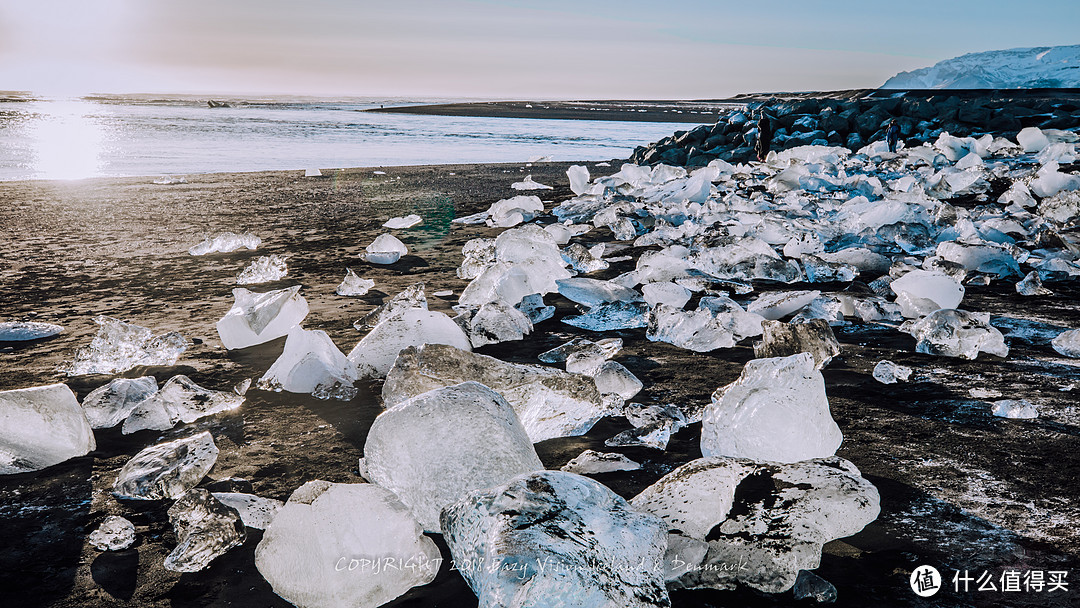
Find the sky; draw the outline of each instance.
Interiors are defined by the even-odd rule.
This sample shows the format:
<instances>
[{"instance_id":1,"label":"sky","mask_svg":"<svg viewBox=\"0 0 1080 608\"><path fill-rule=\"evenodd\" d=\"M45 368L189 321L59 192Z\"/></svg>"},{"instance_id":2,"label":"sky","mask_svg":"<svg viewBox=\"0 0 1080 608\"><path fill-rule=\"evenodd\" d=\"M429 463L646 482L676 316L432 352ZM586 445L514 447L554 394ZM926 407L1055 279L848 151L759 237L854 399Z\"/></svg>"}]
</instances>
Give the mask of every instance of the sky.
<instances>
[{"instance_id":1,"label":"sky","mask_svg":"<svg viewBox=\"0 0 1080 608\"><path fill-rule=\"evenodd\" d=\"M916 69L965 53L1019 47L1079 44L1080 2L1073 0L1019 2L995 0L814 1L632 0L381 0L0 0L0 90L26 90L43 94L152 93L349 96L405 96L536 99L699 99L724 97L745 92L828 90L877 87L898 71Z\"/></svg>"}]
</instances>

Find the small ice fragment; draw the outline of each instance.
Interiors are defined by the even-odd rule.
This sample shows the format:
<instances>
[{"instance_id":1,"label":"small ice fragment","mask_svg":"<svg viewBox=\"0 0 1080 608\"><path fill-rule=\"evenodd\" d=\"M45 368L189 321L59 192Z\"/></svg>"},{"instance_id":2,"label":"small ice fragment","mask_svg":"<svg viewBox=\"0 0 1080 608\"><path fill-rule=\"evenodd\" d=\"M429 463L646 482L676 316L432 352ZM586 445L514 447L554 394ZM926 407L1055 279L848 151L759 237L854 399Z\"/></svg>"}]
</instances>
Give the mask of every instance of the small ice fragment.
<instances>
[{"instance_id":1,"label":"small ice fragment","mask_svg":"<svg viewBox=\"0 0 1080 608\"><path fill-rule=\"evenodd\" d=\"M907 321L899 330L908 333L917 339L916 352L935 355L975 359L981 351L1001 357L1008 357L1009 350L1000 331L991 325L989 313L976 313L955 309L940 309L917 321Z\"/></svg>"},{"instance_id":2,"label":"small ice fragment","mask_svg":"<svg viewBox=\"0 0 1080 608\"><path fill-rule=\"evenodd\" d=\"M284 503L278 500L260 497L252 494L229 492L214 492L213 497L225 505L236 509L245 526L256 529L265 530Z\"/></svg>"},{"instance_id":3,"label":"small ice fragment","mask_svg":"<svg viewBox=\"0 0 1080 608\"><path fill-rule=\"evenodd\" d=\"M343 296L361 296L366 294L375 284L374 280L361 278L351 268L347 268L347 273L341 284L336 288L336 294Z\"/></svg>"},{"instance_id":4,"label":"small ice fragment","mask_svg":"<svg viewBox=\"0 0 1080 608\"><path fill-rule=\"evenodd\" d=\"M592 450L586 450L562 466L560 470L583 475L587 475L623 471L629 471L641 469L641 465L618 453L603 453Z\"/></svg>"},{"instance_id":5,"label":"small ice fragment","mask_svg":"<svg viewBox=\"0 0 1080 608\"><path fill-rule=\"evenodd\" d=\"M246 540L246 531L237 510L220 502L207 490L199 488L190 490L182 496L167 510L177 538L177 545L164 561L164 569L184 573L197 572L207 567L210 562Z\"/></svg>"},{"instance_id":6,"label":"small ice fragment","mask_svg":"<svg viewBox=\"0 0 1080 608\"><path fill-rule=\"evenodd\" d=\"M136 541L135 527L129 520L118 516L108 516L95 531L88 536L89 543L100 551L119 551L129 547Z\"/></svg>"},{"instance_id":7,"label":"small ice fragment","mask_svg":"<svg viewBox=\"0 0 1080 608\"><path fill-rule=\"evenodd\" d=\"M453 290L442 290L433 292L434 296L442 298L447 298L453 296Z\"/></svg>"},{"instance_id":8,"label":"small ice fragment","mask_svg":"<svg viewBox=\"0 0 1080 608\"><path fill-rule=\"evenodd\" d=\"M383 224L383 228L394 229L406 229L422 223L421 215L411 214L406 216L392 218Z\"/></svg>"},{"instance_id":9,"label":"small ice fragment","mask_svg":"<svg viewBox=\"0 0 1080 608\"><path fill-rule=\"evenodd\" d=\"M0 323L0 342L30 341L54 336L63 332L64 328L58 325L48 323L32 322L4 322Z\"/></svg>"},{"instance_id":10,"label":"small ice fragment","mask_svg":"<svg viewBox=\"0 0 1080 608\"><path fill-rule=\"evenodd\" d=\"M562 322L569 325L592 331L610 331L622 329L632 329L646 327L649 323L646 317L649 309L645 302L629 302L618 301L597 305L589 309L585 314L563 318Z\"/></svg>"},{"instance_id":11,"label":"small ice fragment","mask_svg":"<svg viewBox=\"0 0 1080 608\"><path fill-rule=\"evenodd\" d=\"M250 387L252 383L252 378L245 378L236 384L233 389L234 393L240 396L245 396Z\"/></svg>"},{"instance_id":12,"label":"small ice fragment","mask_svg":"<svg viewBox=\"0 0 1080 608\"><path fill-rule=\"evenodd\" d=\"M187 183L186 177L182 176L163 176L154 180L152 184L161 185L174 185L183 184Z\"/></svg>"},{"instance_id":13,"label":"small ice fragment","mask_svg":"<svg viewBox=\"0 0 1080 608\"><path fill-rule=\"evenodd\" d=\"M389 233L380 235L374 239L372 243L367 246L365 252L361 254L361 258L372 264L392 264L396 262L403 256L407 254L408 250L406 246L398 239Z\"/></svg>"},{"instance_id":14,"label":"small ice fragment","mask_svg":"<svg viewBox=\"0 0 1080 608\"><path fill-rule=\"evenodd\" d=\"M189 255L198 256L216 252L227 253L243 248L254 250L261 244L262 239L250 233L237 234L230 232L223 232L214 237L208 237L203 241L189 249Z\"/></svg>"},{"instance_id":15,"label":"small ice fragment","mask_svg":"<svg viewBox=\"0 0 1080 608\"><path fill-rule=\"evenodd\" d=\"M249 265L240 272L236 279L236 284L242 285L257 284L280 280L286 276L288 271L286 263L287 256L273 254L269 256L261 256L252 261Z\"/></svg>"},{"instance_id":16,"label":"small ice fragment","mask_svg":"<svg viewBox=\"0 0 1080 608\"><path fill-rule=\"evenodd\" d=\"M1031 271L1021 280L1014 286L1018 294L1025 296L1042 296L1053 295L1052 291L1044 287L1037 271Z\"/></svg>"},{"instance_id":17,"label":"small ice fragment","mask_svg":"<svg viewBox=\"0 0 1080 608\"><path fill-rule=\"evenodd\" d=\"M994 416L1015 419L1033 419L1038 417L1038 412L1035 406L1029 402L1023 399L1015 400L1008 399L993 402L992 413Z\"/></svg>"},{"instance_id":18,"label":"small ice fragment","mask_svg":"<svg viewBox=\"0 0 1080 608\"><path fill-rule=\"evenodd\" d=\"M822 604L834 603L838 595L835 586L819 576L808 570L800 570L798 577L793 587L793 595L795 600L812 599L817 603Z\"/></svg>"},{"instance_id":19,"label":"small ice fragment","mask_svg":"<svg viewBox=\"0 0 1080 608\"><path fill-rule=\"evenodd\" d=\"M373 175L386 175L386 173L385 171L375 170L377 171L373 171ZM452 172L451 175L453 175Z\"/></svg>"},{"instance_id":20,"label":"small ice fragment","mask_svg":"<svg viewBox=\"0 0 1080 608\"><path fill-rule=\"evenodd\" d=\"M911 368L899 365L887 360L881 360L875 366L873 372L874 379L884 384L891 384L908 381L913 371Z\"/></svg>"},{"instance_id":21,"label":"small ice fragment","mask_svg":"<svg viewBox=\"0 0 1080 608\"><path fill-rule=\"evenodd\" d=\"M73 362L62 370L70 376L94 374L117 374L139 366L172 366L191 342L176 332L154 336L150 329L105 316L98 316L94 320L100 327L90 345L76 350Z\"/></svg>"},{"instance_id":22,"label":"small ice fragment","mask_svg":"<svg viewBox=\"0 0 1080 608\"><path fill-rule=\"evenodd\" d=\"M133 379L121 378L115 379L89 393L82 403L83 410L92 428L97 429L114 427L124 421L139 403L158 392L158 383L152 375Z\"/></svg>"},{"instance_id":23,"label":"small ice fragment","mask_svg":"<svg viewBox=\"0 0 1080 608\"><path fill-rule=\"evenodd\" d=\"M343 354L323 330L305 330L297 325L289 331L283 352L264 375L258 380L257 385L261 390L309 394L321 399L351 400L358 391L353 385L360 378L356 365Z\"/></svg>"},{"instance_id":24,"label":"small ice fragment","mask_svg":"<svg viewBox=\"0 0 1080 608\"><path fill-rule=\"evenodd\" d=\"M809 291L769 292L761 295L747 306L746 312L755 313L768 320L777 320L798 310L820 296L820 291Z\"/></svg>"},{"instance_id":25,"label":"small ice fragment","mask_svg":"<svg viewBox=\"0 0 1080 608\"><path fill-rule=\"evenodd\" d=\"M889 283L890 287L897 296L896 302L901 308L901 313L908 318L918 318L940 309L953 309L959 305L965 294L965 289L957 280L941 272L921 270L914 270Z\"/></svg>"},{"instance_id":26,"label":"small ice fragment","mask_svg":"<svg viewBox=\"0 0 1080 608\"><path fill-rule=\"evenodd\" d=\"M137 454L121 468L113 487L113 493L120 498L144 500L158 500L178 497L198 484L213 466L217 458L218 450L209 431L204 431L195 435L147 447Z\"/></svg>"},{"instance_id":27,"label":"small ice fragment","mask_svg":"<svg viewBox=\"0 0 1080 608\"><path fill-rule=\"evenodd\" d=\"M522 182L515 182L510 186L515 190L523 191L532 190L540 190L553 189L552 187L534 181L531 175L527 175Z\"/></svg>"},{"instance_id":28,"label":"small ice fragment","mask_svg":"<svg viewBox=\"0 0 1080 608\"><path fill-rule=\"evenodd\" d=\"M124 435L147 429L156 430L168 430L179 422L189 423L201 418L222 412L237 409L246 399L232 391L217 391L203 388L183 375L175 375L158 392L137 404L129 416L125 419L122 430Z\"/></svg>"},{"instance_id":29,"label":"small ice fragment","mask_svg":"<svg viewBox=\"0 0 1080 608\"><path fill-rule=\"evenodd\" d=\"M605 441L605 447L645 447L660 450L665 450L673 433L677 430L677 423L669 420L652 423L641 427L637 427L621 432Z\"/></svg>"},{"instance_id":30,"label":"small ice fragment","mask_svg":"<svg viewBox=\"0 0 1080 608\"><path fill-rule=\"evenodd\" d=\"M1063 332L1054 338L1051 342L1053 349L1060 354L1073 358L1080 358L1080 330L1069 330Z\"/></svg>"},{"instance_id":31,"label":"small ice fragment","mask_svg":"<svg viewBox=\"0 0 1080 608\"><path fill-rule=\"evenodd\" d=\"M570 341L538 355L538 359L544 363L555 364L566 362L569 355L596 347L600 349L606 359L613 357L622 347L622 338L607 338L594 342L581 338L575 338Z\"/></svg>"},{"instance_id":32,"label":"small ice fragment","mask_svg":"<svg viewBox=\"0 0 1080 608\"><path fill-rule=\"evenodd\" d=\"M992 389L976 388L971 388L968 392L969 396L975 399L991 399L1000 397L1003 395L1000 391Z\"/></svg>"},{"instance_id":33,"label":"small ice fragment","mask_svg":"<svg viewBox=\"0 0 1080 608\"><path fill-rule=\"evenodd\" d=\"M305 170L305 177L317 177L322 176L321 170L317 168L309 168Z\"/></svg>"},{"instance_id":34,"label":"small ice fragment","mask_svg":"<svg viewBox=\"0 0 1080 608\"><path fill-rule=\"evenodd\" d=\"M532 324L535 324L553 317L555 312L555 307L546 305L541 294L531 294L524 297L515 307L525 315Z\"/></svg>"},{"instance_id":35,"label":"small ice fragment","mask_svg":"<svg viewBox=\"0 0 1080 608\"><path fill-rule=\"evenodd\" d=\"M362 331L373 328L380 323L410 309L428 310L427 300L424 293L425 285L422 281L411 285L376 308L357 321L353 325L358 331Z\"/></svg>"}]
</instances>

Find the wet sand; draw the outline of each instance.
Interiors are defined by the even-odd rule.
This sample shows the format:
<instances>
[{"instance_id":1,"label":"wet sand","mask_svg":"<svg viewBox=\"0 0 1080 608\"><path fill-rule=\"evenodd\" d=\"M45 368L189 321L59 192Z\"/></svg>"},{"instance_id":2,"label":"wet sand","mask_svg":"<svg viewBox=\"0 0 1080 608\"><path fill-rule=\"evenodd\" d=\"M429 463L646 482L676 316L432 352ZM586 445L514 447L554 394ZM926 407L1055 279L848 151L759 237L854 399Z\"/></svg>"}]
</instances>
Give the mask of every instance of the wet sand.
<instances>
[{"instance_id":1,"label":"wet sand","mask_svg":"<svg viewBox=\"0 0 1080 608\"><path fill-rule=\"evenodd\" d=\"M434 298L433 291L465 288L454 272L467 239L497 234L498 229L450 224L450 219L486 209L492 202L518 194L509 185L527 175L556 189L537 192L550 208L570 195L563 162L527 166L521 164L351 169L305 179L300 172L195 175L182 185L154 185L151 178L0 183L0 320L38 320L62 324L67 332L54 338L25 344L0 344L0 390L66 381L81 399L109 376L66 378L54 371L95 335L94 316L106 314L163 332L176 330L196 342L173 367L134 369L123 376L155 375L160 383L181 372L207 388L227 390L245 378L259 378L280 352L284 340L230 353L221 346L213 324L230 308L234 276L255 256L288 254L289 277L255 288L261 291L299 284L311 308L304 327L325 330L345 353L362 337L351 325L387 297L418 281L426 282L430 308L450 313L454 298ZM969 288L964 308L993 313L998 327L1013 326L1008 360L984 356L972 362L915 354L912 339L884 326L856 323L836 330L845 352L824 371L831 410L846 438L838 454L854 462L882 493L882 517L854 537L830 543L817 572L839 589L838 606L1069 606L1078 593L953 593L950 580L954 569L1000 574L1003 569L1071 570L1074 584L1080 555L1080 430L1075 398L1080 370L1037 337L1047 326L1080 327L1079 291L1074 285L1047 283L1056 296L1023 299L1007 284ZM357 465L371 421L379 413L378 384L371 384L350 402L320 401L308 396L250 390L241 409L160 432L97 431L97 451L36 473L0 477L0 606L287 606L255 570L253 555L262 533L251 530L247 542L197 573L181 575L163 570L162 561L176 543L163 503L120 503L109 493L118 468L145 446L205 429L213 433L221 455L202 487L230 478L243 478L240 489L282 500L308 480L360 483ZM753 354L749 344L702 355L645 339L643 329L605 333L626 340L618 359L646 384L634 401L645 403L707 403L713 390L735 379ZM546 441L536 447L546 467L557 468L586 448L624 453L644 469L594 476L628 498L675 467L698 456L699 424L680 431L666 451L604 448L604 440L629 427L625 419L604 419L587 436ZM535 355L575 336L601 337L559 322L575 305L557 296L545 298L559 310L524 341L488 346L477 351L515 362L536 362ZM357 257L387 219L411 213L422 215L424 224L395 233L410 247L409 255L390 267L369 266ZM458 574L445 568L434 582L395 601L392 606L476 606L476 599ZM1038 400L1043 415L1032 422L993 418L966 390L978 386ZM673 606L789 605L792 596L749 592L680 591L673 594ZM107 515L123 515L137 526L135 547L119 553L99 553L85 539ZM186 251L205 236L225 230L254 232L264 240L258 250L194 257ZM907 586L909 573L924 562L940 569L948 587L932 599L920 601ZM871 379L871 368L883 357L916 369L912 383L884 386ZM371 293L354 299L333 294L348 266L377 283ZM628 260L592 277L609 278L634 267ZM584 244L612 241L609 231L584 234ZM617 161L606 169L587 163L593 175L619 170ZM815 289L840 290L845 285L814 285ZM626 248L636 258L645 248Z\"/></svg>"},{"instance_id":2,"label":"wet sand","mask_svg":"<svg viewBox=\"0 0 1080 608\"><path fill-rule=\"evenodd\" d=\"M668 101L628 101L599 100L595 101L511 101L477 102L388 107L365 110L371 112L380 112L456 116L470 116L512 118L587 120L600 120L646 122L715 123L721 111L745 103L741 101L716 100Z\"/></svg>"}]
</instances>

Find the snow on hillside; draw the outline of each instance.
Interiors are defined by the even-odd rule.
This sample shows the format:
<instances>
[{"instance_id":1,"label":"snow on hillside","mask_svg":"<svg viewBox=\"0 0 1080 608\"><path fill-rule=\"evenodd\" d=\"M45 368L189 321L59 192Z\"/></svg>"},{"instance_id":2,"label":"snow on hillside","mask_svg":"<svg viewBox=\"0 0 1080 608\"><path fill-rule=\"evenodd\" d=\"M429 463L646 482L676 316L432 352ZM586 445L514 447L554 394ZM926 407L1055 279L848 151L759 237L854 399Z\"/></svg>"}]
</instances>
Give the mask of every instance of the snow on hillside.
<instances>
[{"instance_id":1,"label":"snow on hillside","mask_svg":"<svg viewBox=\"0 0 1080 608\"><path fill-rule=\"evenodd\" d=\"M890 89L1001 89L1024 88L1080 88L1080 45L1022 48L973 53L942 61L931 67L900 73L888 80L882 87Z\"/></svg>"}]
</instances>

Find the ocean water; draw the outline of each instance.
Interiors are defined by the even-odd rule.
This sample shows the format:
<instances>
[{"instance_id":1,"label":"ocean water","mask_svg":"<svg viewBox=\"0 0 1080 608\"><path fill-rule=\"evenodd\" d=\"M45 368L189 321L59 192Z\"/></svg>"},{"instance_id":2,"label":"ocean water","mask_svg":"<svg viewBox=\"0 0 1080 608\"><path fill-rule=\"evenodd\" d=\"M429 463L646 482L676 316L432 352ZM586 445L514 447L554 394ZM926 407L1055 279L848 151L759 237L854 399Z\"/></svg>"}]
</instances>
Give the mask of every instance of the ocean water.
<instances>
[{"instance_id":1,"label":"ocean water","mask_svg":"<svg viewBox=\"0 0 1080 608\"><path fill-rule=\"evenodd\" d=\"M444 102L436 99L356 99L340 100L281 98L228 100L232 107L208 108L205 98L112 97L0 101L0 180L39 179L74 179L99 176L180 175L193 173L426 164L521 162L542 156L555 160L601 160L627 158L635 146L650 143L692 124L431 116L362 112L369 107Z\"/></svg>"}]
</instances>

